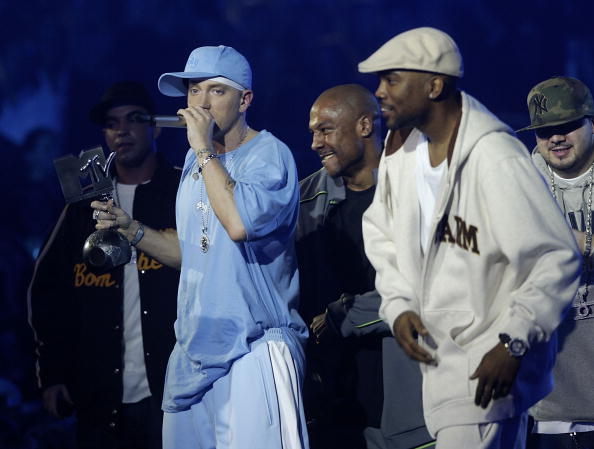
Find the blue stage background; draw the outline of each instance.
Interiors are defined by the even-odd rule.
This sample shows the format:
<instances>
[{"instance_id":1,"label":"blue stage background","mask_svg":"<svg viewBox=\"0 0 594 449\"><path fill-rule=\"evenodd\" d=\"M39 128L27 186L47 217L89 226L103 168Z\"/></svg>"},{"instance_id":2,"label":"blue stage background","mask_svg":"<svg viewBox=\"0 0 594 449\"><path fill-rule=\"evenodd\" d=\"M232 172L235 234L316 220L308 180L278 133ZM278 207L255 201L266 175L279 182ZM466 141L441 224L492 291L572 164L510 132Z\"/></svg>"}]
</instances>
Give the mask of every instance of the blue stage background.
<instances>
[{"instance_id":1,"label":"blue stage background","mask_svg":"<svg viewBox=\"0 0 594 449\"><path fill-rule=\"evenodd\" d=\"M66 447L71 443L70 423L53 422L44 415L34 383L32 335L27 323L26 289L38 251L64 205L51 159L102 143L101 131L88 121L88 111L111 82L127 79L143 81L154 95L159 113L173 114L186 100L160 96L155 83L162 72L183 70L188 53L197 46L225 44L235 47L247 57L253 67L255 100L247 116L252 128L269 130L290 145L302 177L321 167L317 157L309 150L310 138L307 128L309 108L321 91L337 84L356 82L375 90L377 77L357 73L357 64L394 35L413 27L433 26L448 32L457 42L465 60L465 77L460 85L515 129L528 124L525 97L535 83L554 75L576 76L594 89L594 6L592 1L426 0L422 2L383 0L232 0L224 1L138 0L93 2L77 0L19 2L11 0L0 3L0 151L2 166L0 181L3 199L0 247L0 439L1 448L33 448ZM184 131L165 129L158 144L173 163L181 164L187 147ZM532 134L519 136L531 148Z\"/></svg>"}]
</instances>

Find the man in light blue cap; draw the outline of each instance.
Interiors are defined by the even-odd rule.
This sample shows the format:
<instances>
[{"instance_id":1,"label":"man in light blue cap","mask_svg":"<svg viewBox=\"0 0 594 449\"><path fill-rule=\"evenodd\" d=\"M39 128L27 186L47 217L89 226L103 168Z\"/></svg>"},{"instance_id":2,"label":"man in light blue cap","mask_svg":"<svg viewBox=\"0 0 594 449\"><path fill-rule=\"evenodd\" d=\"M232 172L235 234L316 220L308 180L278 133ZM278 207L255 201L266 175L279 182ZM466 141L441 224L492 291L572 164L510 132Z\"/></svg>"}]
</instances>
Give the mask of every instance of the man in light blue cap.
<instances>
[{"instance_id":1,"label":"man in light blue cap","mask_svg":"<svg viewBox=\"0 0 594 449\"><path fill-rule=\"evenodd\" d=\"M230 46L196 48L190 55L184 71L163 74L158 81L159 90L167 96L187 96L187 107L176 112L186 121L189 145L176 202L177 232L157 232L133 220L116 207L94 203L99 212L98 228L115 227L140 248L163 262L181 268L178 298L178 312L175 327L177 341L169 361L163 404L165 413L163 433L164 448L242 448L308 448L308 443L302 407L301 389L304 367L303 344L307 337L307 328L297 312L298 280L293 240L298 213L299 191L295 164L289 148L267 131L254 131L246 123L246 112L253 98L251 68L246 59Z\"/></svg>"}]
</instances>

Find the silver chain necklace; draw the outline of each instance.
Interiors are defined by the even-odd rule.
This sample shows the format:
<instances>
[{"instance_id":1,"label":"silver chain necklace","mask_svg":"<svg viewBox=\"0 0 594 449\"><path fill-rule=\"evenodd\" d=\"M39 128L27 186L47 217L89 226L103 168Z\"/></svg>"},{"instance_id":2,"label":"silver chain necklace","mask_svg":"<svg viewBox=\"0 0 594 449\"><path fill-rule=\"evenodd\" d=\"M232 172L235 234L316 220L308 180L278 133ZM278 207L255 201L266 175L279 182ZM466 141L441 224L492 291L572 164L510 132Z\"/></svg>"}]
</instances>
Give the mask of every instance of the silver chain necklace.
<instances>
[{"instance_id":1,"label":"silver chain necklace","mask_svg":"<svg viewBox=\"0 0 594 449\"><path fill-rule=\"evenodd\" d=\"M200 248L203 253L208 252L210 245L210 240L208 236L208 227L210 220L210 213L212 208L207 200L205 202L205 187L204 176L200 177L201 184L200 187L200 194L199 201L196 206L201 213L201 227ZM231 175L232 163L236 154L232 154L231 153L228 166L226 158L223 164L230 177ZM216 158L220 160L221 154Z\"/></svg>"},{"instance_id":2,"label":"silver chain necklace","mask_svg":"<svg viewBox=\"0 0 594 449\"><path fill-rule=\"evenodd\" d=\"M579 303L572 305L575 310L574 320L578 320L594 318L592 307L594 304L594 300L588 301L589 287L591 284L592 268L590 262L590 256L592 245L592 206L594 182L594 162L589 171L587 183L589 187L585 220L586 224L585 235L585 247L583 255L584 262L583 283L579 288L576 294ZM557 187L555 181L555 176L551 167L547 164L550 176L551 184L551 190L555 200L559 203L557 196Z\"/></svg>"},{"instance_id":3,"label":"silver chain necklace","mask_svg":"<svg viewBox=\"0 0 594 449\"><path fill-rule=\"evenodd\" d=\"M201 229L200 248L203 253L207 252L210 246L210 240L208 236L208 226L210 219L210 211L211 209L210 204L204 201L204 191L205 189L204 176L200 177L199 178L197 169L192 175L194 180L201 179L200 198L196 208L201 211L202 224ZM240 148L246 138L250 128L247 125L242 131L239 141L234 149ZM226 164L226 156L223 164L230 177L231 175L231 163L236 155L232 152L229 162L229 168ZM218 155L216 159L220 159L223 155Z\"/></svg>"},{"instance_id":4,"label":"silver chain necklace","mask_svg":"<svg viewBox=\"0 0 594 449\"><path fill-rule=\"evenodd\" d=\"M210 241L207 234L208 230L208 226L210 219L210 207L209 203L204 202L204 193L205 187L203 177L202 180L200 190L200 199L197 205L197 209L201 211L201 218L202 224L201 229L200 248L203 253L206 253L208 250L210 245Z\"/></svg>"}]
</instances>

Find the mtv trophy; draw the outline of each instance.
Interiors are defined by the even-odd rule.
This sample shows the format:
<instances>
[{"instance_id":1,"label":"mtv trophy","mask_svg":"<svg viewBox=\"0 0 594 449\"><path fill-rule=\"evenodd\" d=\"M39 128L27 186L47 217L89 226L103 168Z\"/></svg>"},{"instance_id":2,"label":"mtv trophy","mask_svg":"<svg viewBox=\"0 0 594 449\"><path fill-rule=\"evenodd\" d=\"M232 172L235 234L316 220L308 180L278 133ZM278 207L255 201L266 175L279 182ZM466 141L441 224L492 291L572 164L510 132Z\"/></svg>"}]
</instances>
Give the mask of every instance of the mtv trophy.
<instances>
[{"instance_id":1,"label":"mtv trophy","mask_svg":"<svg viewBox=\"0 0 594 449\"><path fill-rule=\"evenodd\" d=\"M109 175L110 166L115 156L115 152L111 153L106 162L102 147L98 146L81 152L79 159L71 154L54 160L54 165L58 175L66 203L71 203L94 198L104 201L112 200L113 186L112 181ZM83 247L83 259L85 263L102 272L108 271L118 266L126 264L130 261L132 253L128 240L120 233L111 229L95 231L87 238Z\"/></svg>"}]
</instances>

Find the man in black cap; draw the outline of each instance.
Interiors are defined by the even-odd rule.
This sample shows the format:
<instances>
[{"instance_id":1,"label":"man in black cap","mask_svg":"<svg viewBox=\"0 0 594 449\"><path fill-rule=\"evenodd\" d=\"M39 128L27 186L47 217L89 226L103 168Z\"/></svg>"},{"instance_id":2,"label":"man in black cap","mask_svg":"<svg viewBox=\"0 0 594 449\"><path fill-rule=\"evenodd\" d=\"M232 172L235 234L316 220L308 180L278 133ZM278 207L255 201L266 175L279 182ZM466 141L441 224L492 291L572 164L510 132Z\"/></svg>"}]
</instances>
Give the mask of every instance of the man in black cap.
<instances>
[{"instance_id":1,"label":"man in black cap","mask_svg":"<svg viewBox=\"0 0 594 449\"><path fill-rule=\"evenodd\" d=\"M132 247L132 260L128 264L105 273L95 271L83 261L82 250L85 239L93 232L96 223L88 200L67 205L40 254L29 290L30 322L34 331L37 349L37 374L45 408L53 417L63 417L75 409L77 418L77 440L80 448L116 448L155 449L161 447L162 412L160 408L167 360L175 340L173 328L176 312L176 296L179 273ZM153 102L143 86L135 82L118 82L108 88L101 101L90 110L90 120L101 126L108 149L116 154L112 170L115 203L132 215L157 230L175 229L175 198L180 175L156 150L158 131L143 120L143 116L153 113Z\"/></svg>"},{"instance_id":2,"label":"man in black cap","mask_svg":"<svg viewBox=\"0 0 594 449\"><path fill-rule=\"evenodd\" d=\"M536 146L532 153L533 161L548 183L553 194L574 232L583 254L584 267L579 289L573 300L572 309L558 329L558 351L556 363L553 369L554 390L536 405L529 411L536 421L530 437L529 447L541 449L554 448L594 448L594 390L589 385L591 376L589 367L594 359L594 346L588 343L594 334L594 307L592 281L592 204L594 184L594 103L591 92L585 84L574 78L557 76L541 82L530 90L527 100L531 121L531 125L521 130L535 130Z\"/></svg>"}]
</instances>

